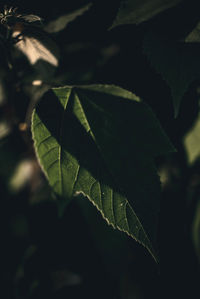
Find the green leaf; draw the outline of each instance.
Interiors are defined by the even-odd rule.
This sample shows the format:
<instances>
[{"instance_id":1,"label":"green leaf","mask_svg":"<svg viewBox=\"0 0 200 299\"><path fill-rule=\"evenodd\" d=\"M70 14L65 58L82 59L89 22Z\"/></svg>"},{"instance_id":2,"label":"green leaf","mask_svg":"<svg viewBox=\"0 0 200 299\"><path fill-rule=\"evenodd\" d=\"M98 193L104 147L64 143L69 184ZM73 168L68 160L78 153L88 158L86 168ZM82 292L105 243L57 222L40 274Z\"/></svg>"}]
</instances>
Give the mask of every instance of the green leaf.
<instances>
[{"instance_id":1,"label":"green leaf","mask_svg":"<svg viewBox=\"0 0 200 299\"><path fill-rule=\"evenodd\" d=\"M185 93L188 89L191 83L200 76L200 63L199 54L200 48L198 45L179 43L173 41L167 40L160 36L158 36L152 32L148 32L144 39L144 52L147 56L152 65L162 76L165 79L171 90L175 117L177 117L182 99Z\"/></svg>"},{"instance_id":2,"label":"green leaf","mask_svg":"<svg viewBox=\"0 0 200 299\"><path fill-rule=\"evenodd\" d=\"M191 129L188 131L183 140L185 149L187 154L188 162L190 164L191 164L200 157L200 115L199 113L198 117L195 122Z\"/></svg>"},{"instance_id":3,"label":"green leaf","mask_svg":"<svg viewBox=\"0 0 200 299\"><path fill-rule=\"evenodd\" d=\"M50 33L55 33L65 29L69 23L73 21L78 17L82 15L88 10L89 10L92 5L92 3L88 3L88 4L70 13L66 14L63 15L57 18L57 19L50 22L44 27L45 31L49 32Z\"/></svg>"},{"instance_id":4,"label":"green leaf","mask_svg":"<svg viewBox=\"0 0 200 299\"><path fill-rule=\"evenodd\" d=\"M174 150L169 141L149 107L133 94L119 87L104 85L91 85L91 86L55 88L52 93L47 93L37 107L33 114L32 125L32 131L36 153L49 182L56 194L69 200L74 195L83 194L95 205L107 222L115 228L125 232L146 247L152 255L156 258L152 243L155 243L160 191L160 182L154 164L154 157Z\"/></svg>"},{"instance_id":5,"label":"green leaf","mask_svg":"<svg viewBox=\"0 0 200 299\"><path fill-rule=\"evenodd\" d=\"M148 20L161 12L178 4L181 0L123 0L120 7L117 15L116 18L113 23L111 28L113 28L120 25L129 24L138 24L140 23Z\"/></svg>"},{"instance_id":6,"label":"green leaf","mask_svg":"<svg viewBox=\"0 0 200 299\"><path fill-rule=\"evenodd\" d=\"M200 41L200 22L198 22L194 29L186 36L185 41L187 43L199 43Z\"/></svg>"}]
</instances>

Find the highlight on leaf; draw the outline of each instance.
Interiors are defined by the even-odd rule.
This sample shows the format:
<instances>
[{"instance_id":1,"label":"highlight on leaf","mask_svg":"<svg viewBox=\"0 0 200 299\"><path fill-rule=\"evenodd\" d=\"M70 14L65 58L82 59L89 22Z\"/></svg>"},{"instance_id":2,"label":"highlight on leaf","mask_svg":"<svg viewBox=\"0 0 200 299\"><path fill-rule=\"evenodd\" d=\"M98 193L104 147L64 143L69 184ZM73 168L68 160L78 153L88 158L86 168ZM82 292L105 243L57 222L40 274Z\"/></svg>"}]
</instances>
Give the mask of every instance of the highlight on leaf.
<instances>
[{"instance_id":1,"label":"highlight on leaf","mask_svg":"<svg viewBox=\"0 0 200 299\"><path fill-rule=\"evenodd\" d=\"M159 207L160 183L154 164L154 157L174 150L152 112L138 97L124 89L111 85L90 85L92 86L69 87L57 88L45 95L33 113L32 126L32 131L36 153L50 185L58 196L68 202L77 194L83 194L95 205L109 224L116 228L125 232L147 248L156 260L156 254L152 244L155 244L155 234ZM136 182L132 189L132 181Z\"/></svg>"},{"instance_id":2,"label":"highlight on leaf","mask_svg":"<svg viewBox=\"0 0 200 299\"><path fill-rule=\"evenodd\" d=\"M18 13L18 9L12 7L8 9L6 7L0 15L0 23L7 29L7 33L5 35L2 39L4 43L8 49L9 54L8 56L10 61L8 62L12 69L16 65L18 60L20 60L20 64L26 69L26 65L28 61L33 74L33 75L37 80L41 79L47 81L52 78L59 64L60 54L59 48L49 35L43 30L42 19L38 16L32 14L28 15Z\"/></svg>"}]
</instances>

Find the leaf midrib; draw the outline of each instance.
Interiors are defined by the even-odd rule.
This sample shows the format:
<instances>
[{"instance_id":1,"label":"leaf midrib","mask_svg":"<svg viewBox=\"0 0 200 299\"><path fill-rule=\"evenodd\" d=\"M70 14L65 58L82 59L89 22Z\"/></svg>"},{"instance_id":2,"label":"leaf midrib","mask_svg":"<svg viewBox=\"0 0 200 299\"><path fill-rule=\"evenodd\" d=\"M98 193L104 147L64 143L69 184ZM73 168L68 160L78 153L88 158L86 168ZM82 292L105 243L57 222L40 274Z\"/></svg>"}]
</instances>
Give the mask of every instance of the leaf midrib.
<instances>
[{"instance_id":1,"label":"leaf midrib","mask_svg":"<svg viewBox=\"0 0 200 299\"><path fill-rule=\"evenodd\" d=\"M63 194L63 179L61 162L62 160L62 146L63 130L64 126L63 125L64 121L64 117L66 110L68 102L69 104L71 93L72 95L72 90L71 88L69 94L67 94L65 101L65 102L60 124L59 138L58 147L59 145L58 152L58 167L60 184L60 194Z\"/></svg>"},{"instance_id":2,"label":"leaf midrib","mask_svg":"<svg viewBox=\"0 0 200 299\"><path fill-rule=\"evenodd\" d=\"M77 99L80 106L82 112L88 125L89 129L89 134L92 135L93 140L94 140L100 154L104 162L105 167L106 167L109 174L112 178L115 183L117 183L115 178L109 168L103 155L102 155L100 147L94 135L89 122L86 116L80 100L78 94L81 91L76 91ZM138 223L143 231L143 232L145 236L149 242L151 244L150 240L141 222L137 216L133 209L129 203L126 197L127 196L124 196L125 202L124 207L124 211L123 211L127 225L127 229L125 229L123 230L129 234L130 234L130 227L128 222L129 222L127 217L126 210L127 205L129 205L129 206L137 220ZM119 225L116 221L117 220L115 215L113 201L112 199L112 209L114 218L114 222L112 225L120 230L122 230ZM87 101L97 109L101 111L102 109L92 101L91 100L91 99L85 96L85 100ZM102 208L102 210L99 211L104 215L104 218L108 220L111 225L111 223L110 222L105 215ZM144 246L146 245L144 244L143 244ZM138 241L136 238L135 239Z\"/></svg>"}]
</instances>

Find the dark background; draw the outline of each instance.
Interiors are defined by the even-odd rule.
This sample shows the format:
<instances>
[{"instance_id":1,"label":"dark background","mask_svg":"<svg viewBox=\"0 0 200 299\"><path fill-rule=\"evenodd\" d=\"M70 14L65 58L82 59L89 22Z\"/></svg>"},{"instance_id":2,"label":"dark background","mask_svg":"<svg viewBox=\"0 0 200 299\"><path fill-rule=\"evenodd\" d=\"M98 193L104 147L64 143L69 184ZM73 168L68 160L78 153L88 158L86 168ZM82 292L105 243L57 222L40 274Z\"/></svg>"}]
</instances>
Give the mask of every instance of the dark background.
<instances>
[{"instance_id":1,"label":"dark background","mask_svg":"<svg viewBox=\"0 0 200 299\"><path fill-rule=\"evenodd\" d=\"M191 238L191 226L198 196L199 182L191 188L193 176L200 172L198 163L190 168L187 164L182 138L197 117L198 109L198 96L195 90L199 82L194 82L184 96L178 118L174 120L174 114L170 89L164 80L152 67L143 53L142 44L145 32L150 28L171 39L180 39L190 32L200 18L197 1L184 1L179 5L138 26L132 25L124 25L108 31L119 7L119 0L105 1L93 1L92 8L73 22L63 31L53 36L61 50L62 61L58 74L66 84L113 83L134 92L150 105L178 151L174 154L167 157L160 157L157 162L158 167L166 167L171 182L163 189L162 195L158 241L160 253L160 260L158 266L147 251L131 239L107 226L93 207L87 202L83 207L77 199L67 207L63 216L59 218L56 204L46 190L42 195L41 201L33 186L38 177L45 186L45 179L37 168L38 176L19 192L12 194L6 184L7 172L12 172L15 162L27 156L31 153L20 131L15 127L6 142L1 142L1 169L0 178L2 233L2 283L1 294L6 298L103 298L180 298L184 296L191 298L199 298L199 266ZM84 1L57 1L56 2L34 1L6 1L8 6L19 7L19 12L39 15L47 22L88 3ZM17 107L18 118L23 121L26 106L21 99ZM73 275L77 276L78 284L73 281ZM22 97L19 92L16 97ZM189 194L192 199L188 202Z\"/></svg>"}]
</instances>

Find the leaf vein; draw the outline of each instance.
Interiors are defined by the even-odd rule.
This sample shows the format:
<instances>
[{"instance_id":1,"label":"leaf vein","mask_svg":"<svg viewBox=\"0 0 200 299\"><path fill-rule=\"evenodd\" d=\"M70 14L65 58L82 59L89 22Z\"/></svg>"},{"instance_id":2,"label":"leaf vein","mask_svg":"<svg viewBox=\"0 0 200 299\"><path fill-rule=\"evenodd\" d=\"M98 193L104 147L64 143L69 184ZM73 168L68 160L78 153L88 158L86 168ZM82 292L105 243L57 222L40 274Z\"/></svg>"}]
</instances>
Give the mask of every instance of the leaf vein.
<instances>
[{"instance_id":1,"label":"leaf vein","mask_svg":"<svg viewBox=\"0 0 200 299\"><path fill-rule=\"evenodd\" d=\"M65 100L66 100L63 111L61 118L60 126L59 139L60 143L59 143L58 160L59 164L58 169L58 173L59 171L58 175L60 179L60 193L61 195L63 191L63 187L62 170L62 163L61 165L62 159L62 143L63 133L63 129L64 117L67 105L69 101L69 100L68 101L66 97ZM70 98L71 92L71 90L68 96L68 99Z\"/></svg>"},{"instance_id":2,"label":"leaf vein","mask_svg":"<svg viewBox=\"0 0 200 299\"><path fill-rule=\"evenodd\" d=\"M41 160L42 159L47 156L50 152L59 147L58 146L57 144L56 146L55 146L52 148L51 148L41 156Z\"/></svg>"},{"instance_id":3,"label":"leaf vein","mask_svg":"<svg viewBox=\"0 0 200 299\"><path fill-rule=\"evenodd\" d=\"M72 190L74 191L76 183L77 183L80 173L80 165L78 165L76 176L74 180L73 186Z\"/></svg>"},{"instance_id":4,"label":"leaf vein","mask_svg":"<svg viewBox=\"0 0 200 299\"><path fill-rule=\"evenodd\" d=\"M50 169L54 166L55 163L59 161L58 157L57 159L52 162L47 168L47 173L49 170Z\"/></svg>"},{"instance_id":5,"label":"leaf vein","mask_svg":"<svg viewBox=\"0 0 200 299\"><path fill-rule=\"evenodd\" d=\"M53 138L52 135L49 135L47 136L37 144L38 151L39 151L39 147L43 144L42 143L47 141L48 139Z\"/></svg>"}]
</instances>

